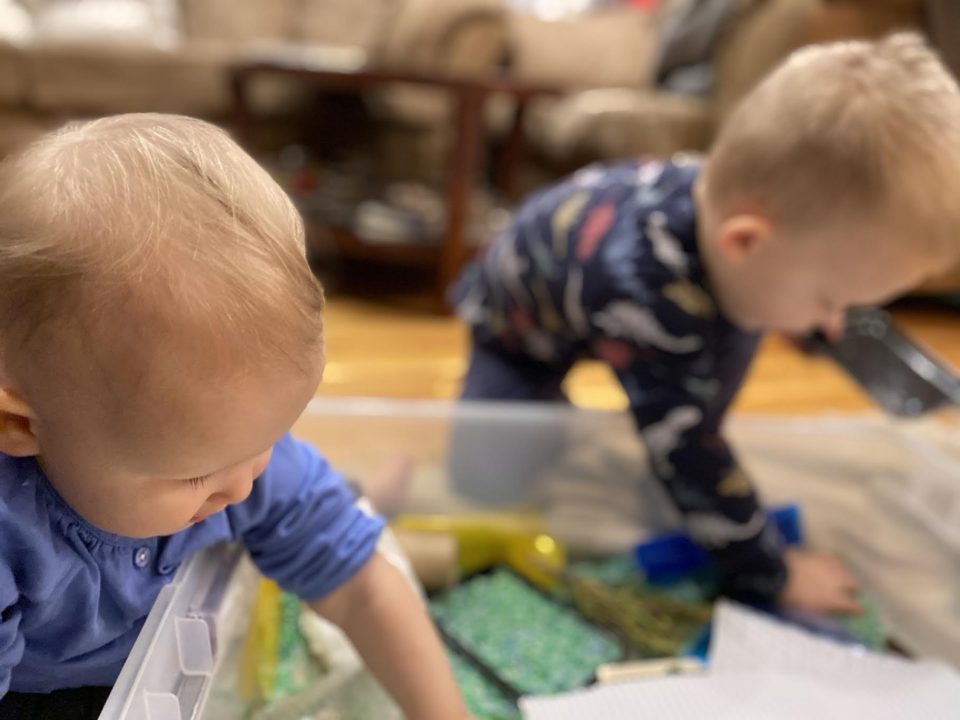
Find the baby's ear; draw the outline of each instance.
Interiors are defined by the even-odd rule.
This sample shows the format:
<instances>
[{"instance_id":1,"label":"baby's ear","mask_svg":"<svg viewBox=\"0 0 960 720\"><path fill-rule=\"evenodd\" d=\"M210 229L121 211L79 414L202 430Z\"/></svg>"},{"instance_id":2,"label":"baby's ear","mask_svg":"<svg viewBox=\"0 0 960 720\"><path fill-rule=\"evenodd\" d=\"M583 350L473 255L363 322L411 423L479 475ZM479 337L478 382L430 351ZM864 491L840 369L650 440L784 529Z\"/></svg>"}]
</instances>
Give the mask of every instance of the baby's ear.
<instances>
[{"instance_id":1,"label":"baby's ear","mask_svg":"<svg viewBox=\"0 0 960 720\"><path fill-rule=\"evenodd\" d=\"M0 452L14 457L25 457L37 455L39 451L39 446L32 426L36 417L31 407L18 393L10 388L0 387Z\"/></svg>"},{"instance_id":2,"label":"baby's ear","mask_svg":"<svg viewBox=\"0 0 960 720\"><path fill-rule=\"evenodd\" d=\"M721 222L716 233L716 244L721 254L731 263L739 263L761 247L771 238L773 229L770 221L761 215L749 213L743 213L729 216Z\"/></svg>"}]
</instances>

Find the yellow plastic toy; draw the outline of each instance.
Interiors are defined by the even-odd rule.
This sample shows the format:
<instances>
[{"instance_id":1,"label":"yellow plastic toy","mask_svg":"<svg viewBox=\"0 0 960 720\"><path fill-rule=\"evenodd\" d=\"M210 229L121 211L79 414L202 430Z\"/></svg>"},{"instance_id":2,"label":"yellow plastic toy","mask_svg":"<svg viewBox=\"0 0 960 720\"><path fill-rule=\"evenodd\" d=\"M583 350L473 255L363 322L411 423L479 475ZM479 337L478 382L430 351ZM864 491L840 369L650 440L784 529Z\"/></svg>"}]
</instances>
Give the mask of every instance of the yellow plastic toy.
<instances>
[{"instance_id":1,"label":"yellow plastic toy","mask_svg":"<svg viewBox=\"0 0 960 720\"><path fill-rule=\"evenodd\" d=\"M395 529L409 532L448 534L456 538L459 548L459 568L461 573L470 574L485 570L495 565L506 564L529 581L545 589L553 587L566 568L566 553L560 543L546 533L543 516L537 513L476 513L463 515L408 515L399 517L392 523Z\"/></svg>"},{"instance_id":2,"label":"yellow plastic toy","mask_svg":"<svg viewBox=\"0 0 960 720\"><path fill-rule=\"evenodd\" d=\"M251 619L250 629L246 637L241 668L240 690L242 698L248 701L260 701L272 697L276 686L281 591L278 585L272 581L264 579L259 582Z\"/></svg>"}]
</instances>

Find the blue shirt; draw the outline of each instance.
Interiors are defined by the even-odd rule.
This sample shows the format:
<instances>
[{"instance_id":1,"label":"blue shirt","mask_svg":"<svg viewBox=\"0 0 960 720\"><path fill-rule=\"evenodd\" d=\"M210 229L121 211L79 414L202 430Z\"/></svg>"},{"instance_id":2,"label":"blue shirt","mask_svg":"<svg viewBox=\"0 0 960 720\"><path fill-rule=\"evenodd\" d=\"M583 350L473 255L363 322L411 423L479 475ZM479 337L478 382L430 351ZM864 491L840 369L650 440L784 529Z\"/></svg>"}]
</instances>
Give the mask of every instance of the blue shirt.
<instances>
[{"instance_id":1,"label":"blue shirt","mask_svg":"<svg viewBox=\"0 0 960 720\"><path fill-rule=\"evenodd\" d=\"M786 578L780 538L761 507L753 487L721 433L722 422L755 353L759 336L736 327L719 309L698 247L697 216L693 190L701 168L696 161L679 157L667 162L645 159L585 169L532 196L517 213L512 224L466 273L454 292L459 314L470 324L476 345L543 369L544 373L563 374L581 356L605 360L620 380L650 457L653 470L685 517L691 535L714 553L727 595L762 603L776 598Z\"/></svg>"},{"instance_id":2,"label":"blue shirt","mask_svg":"<svg viewBox=\"0 0 960 720\"><path fill-rule=\"evenodd\" d=\"M54 490L34 458L15 458L0 454L0 697L8 691L47 692L61 688L91 685L108 686L114 682L158 594L185 559L221 541L242 541L260 570L288 590L309 601L320 599L350 579L371 557L384 524L357 509L351 492L319 452L287 435L276 446L270 463L247 499L173 536L136 539L104 533L80 518Z\"/></svg>"}]
</instances>

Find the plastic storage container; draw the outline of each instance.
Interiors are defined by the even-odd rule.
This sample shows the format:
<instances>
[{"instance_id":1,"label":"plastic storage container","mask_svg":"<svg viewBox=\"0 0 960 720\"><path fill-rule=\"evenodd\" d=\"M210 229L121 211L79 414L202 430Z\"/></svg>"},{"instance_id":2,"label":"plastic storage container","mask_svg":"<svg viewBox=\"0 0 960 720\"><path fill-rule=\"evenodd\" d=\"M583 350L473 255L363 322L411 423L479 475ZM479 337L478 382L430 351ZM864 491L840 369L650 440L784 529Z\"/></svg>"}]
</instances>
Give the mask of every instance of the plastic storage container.
<instances>
[{"instance_id":1,"label":"plastic storage container","mask_svg":"<svg viewBox=\"0 0 960 720\"><path fill-rule=\"evenodd\" d=\"M196 556L182 566L172 583L161 592L153 608L100 716L102 720L189 720L199 717L210 689L215 668L237 636L246 627L244 616L248 613L258 578L258 573L239 547L223 545L212 548Z\"/></svg>"},{"instance_id":2,"label":"plastic storage container","mask_svg":"<svg viewBox=\"0 0 960 720\"><path fill-rule=\"evenodd\" d=\"M628 550L654 533L676 525L677 519L656 482L649 477L643 450L627 414L576 410L539 405L451 404L438 402L327 400L312 403L293 431L322 450L339 470L375 495L383 489L376 484L395 468L409 463L413 473L401 503L404 512L453 513L521 506L543 509L549 528L579 554ZM808 543L843 556L877 600L896 639L914 654L939 657L960 666L960 573L956 572L960 521L960 443L956 431L932 421L906 423L871 417L816 419L745 419L731 423L729 435L769 504L801 504ZM231 720L226 708L204 707L219 670L229 666L239 633L244 633L257 573L237 549L217 548L187 563L160 596L104 710L101 720Z\"/></svg>"}]
</instances>

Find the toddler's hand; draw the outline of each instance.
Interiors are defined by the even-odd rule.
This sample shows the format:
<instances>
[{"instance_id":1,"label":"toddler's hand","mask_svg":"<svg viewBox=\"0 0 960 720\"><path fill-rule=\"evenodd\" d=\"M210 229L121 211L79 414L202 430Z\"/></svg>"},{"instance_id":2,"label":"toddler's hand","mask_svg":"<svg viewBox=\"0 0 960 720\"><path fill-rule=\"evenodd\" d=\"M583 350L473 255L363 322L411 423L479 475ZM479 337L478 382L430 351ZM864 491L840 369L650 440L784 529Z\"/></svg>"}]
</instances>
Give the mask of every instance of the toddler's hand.
<instances>
[{"instance_id":1,"label":"toddler's hand","mask_svg":"<svg viewBox=\"0 0 960 720\"><path fill-rule=\"evenodd\" d=\"M856 597L858 586L857 582L840 560L832 556L796 550L788 550L784 557L788 572L787 582L781 596L781 603L788 608L823 613L857 614L861 612L861 607Z\"/></svg>"}]
</instances>

